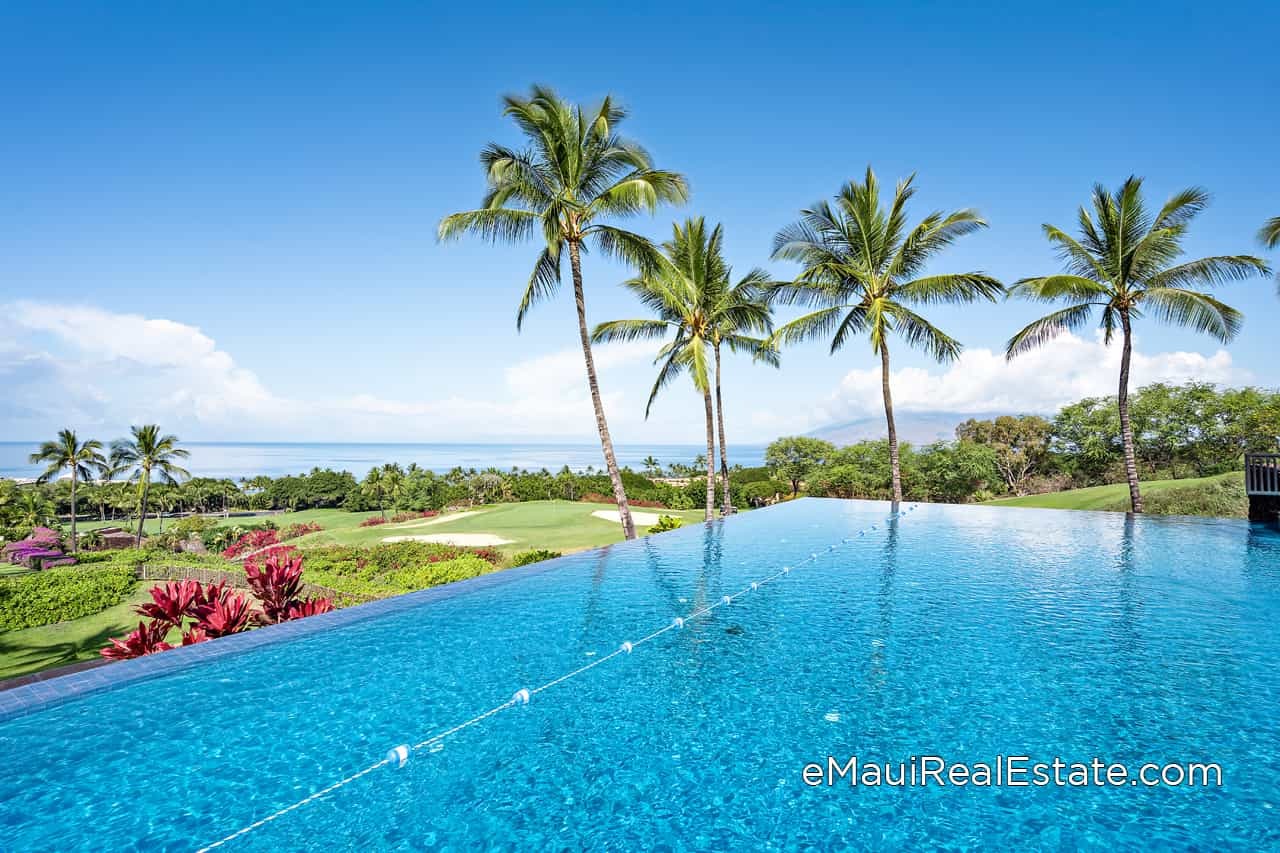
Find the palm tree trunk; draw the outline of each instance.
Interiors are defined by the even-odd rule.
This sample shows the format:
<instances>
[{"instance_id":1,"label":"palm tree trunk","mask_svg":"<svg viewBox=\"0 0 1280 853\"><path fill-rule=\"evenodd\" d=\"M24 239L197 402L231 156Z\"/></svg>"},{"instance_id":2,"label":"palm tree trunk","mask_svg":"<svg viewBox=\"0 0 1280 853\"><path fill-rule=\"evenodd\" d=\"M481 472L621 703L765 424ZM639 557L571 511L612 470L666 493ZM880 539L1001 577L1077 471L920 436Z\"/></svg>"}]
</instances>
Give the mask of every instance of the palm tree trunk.
<instances>
[{"instance_id":1,"label":"palm tree trunk","mask_svg":"<svg viewBox=\"0 0 1280 853\"><path fill-rule=\"evenodd\" d=\"M718 435L720 454L722 487L723 491L722 502L722 513L727 516L733 512L732 500L730 492L729 469L727 461L727 449L721 387L721 356L720 343L714 346L715 368L715 405L718 424Z\"/></svg>"},{"instance_id":2,"label":"palm tree trunk","mask_svg":"<svg viewBox=\"0 0 1280 853\"><path fill-rule=\"evenodd\" d=\"M890 364L887 346L882 340L880 351L882 366L882 390L886 419L891 467L892 487L892 500L895 504L902 502L902 496L899 449L890 387Z\"/></svg>"},{"instance_id":3,"label":"palm tree trunk","mask_svg":"<svg viewBox=\"0 0 1280 853\"><path fill-rule=\"evenodd\" d=\"M593 358L585 311L585 299L581 273L579 245L571 240L568 244L569 250L577 316L584 359L590 392L606 466L611 482L625 538L631 540L636 538L636 530L617 463L612 442L603 407Z\"/></svg>"},{"instance_id":4,"label":"palm tree trunk","mask_svg":"<svg viewBox=\"0 0 1280 853\"><path fill-rule=\"evenodd\" d=\"M77 472L74 462L71 471L71 513L70 526L71 554L75 555L77 551L76 519L77 513Z\"/></svg>"},{"instance_id":5,"label":"palm tree trunk","mask_svg":"<svg viewBox=\"0 0 1280 853\"><path fill-rule=\"evenodd\" d=\"M141 548L147 509L147 504L149 493L149 472L144 471L142 477L142 488L139 506L139 518L137 532L135 542L135 547Z\"/></svg>"},{"instance_id":6,"label":"palm tree trunk","mask_svg":"<svg viewBox=\"0 0 1280 853\"><path fill-rule=\"evenodd\" d=\"M1123 345L1118 393L1118 406L1121 429L1125 470L1129 488L1132 513L1143 513L1143 503L1140 490L1134 447L1134 440L1129 411L1128 390L1132 343L1130 318L1126 312L1122 312Z\"/></svg>"},{"instance_id":7,"label":"palm tree trunk","mask_svg":"<svg viewBox=\"0 0 1280 853\"><path fill-rule=\"evenodd\" d=\"M705 421L707 446L706 465L706 499L704 520L709 522L714 520L716 480L715 473L715 423L711 393L709 389L704 392Z\"/></svg>"}]
</instances>

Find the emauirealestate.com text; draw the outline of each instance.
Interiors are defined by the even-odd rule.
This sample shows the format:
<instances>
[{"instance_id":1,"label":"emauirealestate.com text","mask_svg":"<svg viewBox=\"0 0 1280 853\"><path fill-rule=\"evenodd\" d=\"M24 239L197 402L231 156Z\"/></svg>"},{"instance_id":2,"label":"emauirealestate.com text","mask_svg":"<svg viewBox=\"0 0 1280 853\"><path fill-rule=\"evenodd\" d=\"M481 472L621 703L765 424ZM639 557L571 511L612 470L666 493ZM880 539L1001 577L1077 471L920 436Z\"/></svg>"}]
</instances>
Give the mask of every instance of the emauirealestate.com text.
<instances>
[{"instance_id":1,"label":"emauirealestate.com text","mask_svg":"<svg viewBox=\"0 0 1280 853\"><path fill-rule=\"evenodd\" d=\"M810 787L845 785L853 787L1050 787L1223 787L1223 772L1220 764L1208 762L1146 762L1135 765L1112 762L1096 757L1083 761L1068 761L1056 756L1048 760L1038 760L1026 755L1000 755L991 761L957 762L935 755L923 755L896 762L870 761L854 756L840 758L828 756L822 761L805 764L801 779Z\"/></svg>"}]
</instances>

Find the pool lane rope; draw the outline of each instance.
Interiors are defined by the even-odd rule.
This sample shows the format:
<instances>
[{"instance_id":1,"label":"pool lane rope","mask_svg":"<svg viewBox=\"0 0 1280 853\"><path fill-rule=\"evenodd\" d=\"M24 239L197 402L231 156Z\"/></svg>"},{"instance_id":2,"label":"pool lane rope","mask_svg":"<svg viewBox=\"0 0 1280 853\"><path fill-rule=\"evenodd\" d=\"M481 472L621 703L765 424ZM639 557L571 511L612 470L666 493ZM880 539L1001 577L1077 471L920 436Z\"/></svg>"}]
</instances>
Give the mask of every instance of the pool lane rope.
<instances>
[{"instance_id":1,"label":"pool lane rope","mask_svg":"<svg viewBox=\"0 0 1280 853\"><path fill-rule=\"evenodd\" d=\"M332 793L384 767L404 767L413 752L433 746L487 719L512 708L529 704L535 696L576 677L619 656L632 654L635 649L673 630L680 630L689 622L711 614L718 608L729 606L737 599L789 574L794 570L880 529L874 524L819 551L814 551L794 565L786 565L772 574L752 582L737 592L725 595L715 602L704 606L683 617L678 616L664 626L634 641L625 641L612 651L537 687L519 689L507 700L469 719L413 744L403 744L393 747L384 758L346 777L199 849L196 853L207 853ZM886 523L903 517L917 508L919 504L913 504L885 518Z\"/></svg>"}]
</instances>

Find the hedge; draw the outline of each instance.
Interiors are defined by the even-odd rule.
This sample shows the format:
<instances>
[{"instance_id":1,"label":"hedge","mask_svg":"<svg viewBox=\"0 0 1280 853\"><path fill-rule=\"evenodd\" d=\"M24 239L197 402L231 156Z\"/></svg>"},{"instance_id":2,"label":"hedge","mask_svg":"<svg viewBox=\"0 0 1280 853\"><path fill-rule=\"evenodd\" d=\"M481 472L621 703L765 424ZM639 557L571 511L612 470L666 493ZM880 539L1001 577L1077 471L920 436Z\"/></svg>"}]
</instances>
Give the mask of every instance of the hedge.
<instances>
[{"instance_id":1,"label":"hedge","mask_svg":"<svg viewBox=\"0 0 1280 853\"><path fill-rule=\"evenodd\" d=\"M98 613L123 601L137 582L130 566L115 565L111 566L78 566L60 567L12 578L0 579L0 630L14 630L66 621Z\"/></svg>"}]
</instances>

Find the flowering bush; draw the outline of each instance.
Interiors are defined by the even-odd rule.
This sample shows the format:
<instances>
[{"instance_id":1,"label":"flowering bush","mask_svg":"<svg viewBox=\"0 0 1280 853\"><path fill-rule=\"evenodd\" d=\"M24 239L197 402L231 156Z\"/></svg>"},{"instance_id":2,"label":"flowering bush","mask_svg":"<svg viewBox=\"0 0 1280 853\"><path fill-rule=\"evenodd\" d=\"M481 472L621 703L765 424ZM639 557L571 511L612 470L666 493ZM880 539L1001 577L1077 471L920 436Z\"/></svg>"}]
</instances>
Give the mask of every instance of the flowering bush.
<instances>
[{"instance_id":1,"label":"flowering bush","mask_svg":"<svg viewBox=\"0 0 1280 853\"><path fill-rule=\"evenodd\" d=\"M222 552L222 556L227 559L234 559L242 555L263 549L269 546L280 544L280 533L276 529L267 529L252 530L243 534Z\"/></svg>"},{"instance_id":2,"label":"flowering bush","mask_svg":"<svg viewBox=\"0 0 1280 853\"><path fill-rule=\"evenodd\" d=\"M372 527L382 525L388 523L388 519L381 516L372 516L360 522L359 527Z\"/></svg>"},{"instance_id":3,"label":"flowering bush","mask_svg":"<svg viewBox=\"0 0 1280 853\"><path fill-rule=\"evenodd\" d=\"M440 513L436 510L423 510L421 511L414 511L402 512L395 514L391 517L390 521L396 523L419 519L436 517Z\"/></svg>"},{"instance_id":4,"label":"flowering bush","mask_svg":"<svg viewBox=\"0 0 1280 853\"><path fill-rule=\"evenodd\" d=\"M279 532L279 541L285 541L295 539L309 534L322 531L323 529L321 525L315 522L306 522L288 525Z\"/></svg>"}]
</instances>

